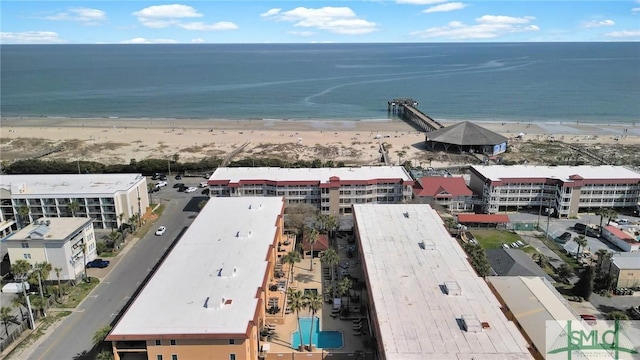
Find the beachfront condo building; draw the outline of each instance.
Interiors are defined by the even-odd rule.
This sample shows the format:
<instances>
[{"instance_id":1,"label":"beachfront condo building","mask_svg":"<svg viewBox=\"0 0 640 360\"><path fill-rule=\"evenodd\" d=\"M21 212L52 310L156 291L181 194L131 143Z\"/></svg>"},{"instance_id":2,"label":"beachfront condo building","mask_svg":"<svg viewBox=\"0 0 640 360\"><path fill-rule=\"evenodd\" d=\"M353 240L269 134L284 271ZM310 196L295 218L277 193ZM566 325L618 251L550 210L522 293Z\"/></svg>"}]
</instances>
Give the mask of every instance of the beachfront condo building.
<instances>
[{"instance_id":1,"label":"beachfront condo building","mask_svg":"<svg viewBox=\"0 0 640 360\"><path fill-rule=\"evenodd\" d=\"M478 359L532 359L526 342L513 323L507 320L500 309L500 305L486 283L472 268L463 249L448 233L438 213L427 204L397 204L389 205L355 204L353 208L356 242L364 274L369 302L368 306L371 336L375 338L379 360Z\"/></svg>"},{"instance_id":2,"label":"beachfront condo building","mask_svg":"<svg viewBox=\"0 0 640 360\"><path fill-rule=\"evenodd\" d=\"M265 323L268 285L273 276L277 257L276 250L283 237L283 224L284 202L282 197L236 197L232 198L213 198L205 206L113 328L106 340L111 341L115 360L126 359L230 359L239 360L258 359L261 348L260 331Z\"/></svg>"},{"instance_id":3,"label":"beachfront condo building","mask_svg":"<svg viewBox=\"0 0 640 360\"><path fill-rule=\"evenodd\" d=\"M21 228L39 217L83 217L93 219L93 224L96 229L117 229L124 223L129 223L133 217L143 215L149 205L149 201L146 178L140 174L62 174L50 175L41 174L37 175L3 175L0 179L0 221L14 222Z\"/></svg>"},{"instance_id":4,"label":"beachfront condo building","mask_svg":"<svg viewBox=\"0 0 640 360\"><path fill-rule=\"evenodd\" d=\"M92 219L75 217L76 218L40 218L10 235L4 241L12 264L19 260L24 260L33 265L44 262L50 263L53 269L61 269L59 278L55 271L51 271L48 278L43 280L55 281L60 280L77 280L83 275L84 264L96 258L97 254L95 237Z\"/></svg>"},{"instance_id":5,"label":"beachfront condo building","mask_svg":"<svg viewBox=\"0 0 640 360\"><path fill-rule=\"evenodd\" d=\"M208 182L211 196L276 196L285 198L286 205L305 204L316 206L321 213L338 216L351 213L353 204L387 204L402 203L412 199L413 180L403 166L375 166L373 167L312 168L244 167L220 167L213 173Z\"/></svg>"},{"instance_id":6,"label":"beachfront condo building","mask_svg":"<svg viewBox=\"0 0 640 360\"><path fill-rule=\"evenodd\" d=\"M531 208L545 209L544 214L548 211L552 216L573 217L579 213L595 211L599 208L635 209L639 203L640 185L640 173L622 166L540 166L518 165L512 166L492 165L488 166L471 166L470 188L482 198L484 212L495 213Z\"/></svg>"}]
</instances>

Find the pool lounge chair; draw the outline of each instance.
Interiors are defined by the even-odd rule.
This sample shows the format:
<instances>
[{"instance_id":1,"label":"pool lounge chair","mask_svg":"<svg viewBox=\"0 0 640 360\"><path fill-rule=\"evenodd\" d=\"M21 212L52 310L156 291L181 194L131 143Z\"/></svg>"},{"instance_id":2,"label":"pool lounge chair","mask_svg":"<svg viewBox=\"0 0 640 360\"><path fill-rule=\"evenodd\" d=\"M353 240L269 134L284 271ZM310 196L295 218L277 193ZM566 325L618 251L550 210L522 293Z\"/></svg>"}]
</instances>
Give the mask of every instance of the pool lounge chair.
<instances>
[{"instance_id":1,"label":"pool lounge chair","mask_svg":"<svg viewBox=\"0 0 640 360\"><path fill-rule=\"evenodd\" d=\"M351 328L354 330L361 330L363 327L361 324L359 325L355 325Z\"/></svg>"},{"instance_id":2,"label":"pool lounge chair","mask_svg":"<svg viewBox=\"0 0 640 360\"><path fill-rule=\"evenodd\" d=\"M355 336L358 336L367 335L364 333L360 330L356 331L358 332L351 333Z\"/></svg>"}]
</instances>

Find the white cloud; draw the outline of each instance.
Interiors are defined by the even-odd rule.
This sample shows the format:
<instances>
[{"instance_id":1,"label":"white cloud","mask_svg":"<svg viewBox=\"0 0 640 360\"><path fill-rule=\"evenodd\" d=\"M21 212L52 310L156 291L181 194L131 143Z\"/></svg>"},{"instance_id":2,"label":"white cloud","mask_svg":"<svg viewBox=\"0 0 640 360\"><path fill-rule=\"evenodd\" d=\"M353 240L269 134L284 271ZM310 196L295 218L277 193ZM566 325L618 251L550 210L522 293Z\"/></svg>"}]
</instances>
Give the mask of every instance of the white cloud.
<instances>
[{"instance_id":1,"label":"white cloud","mask_svg":"<svg viewBox=\"0 0 640 360\"><path fill-rule=\"evenodd\" d=\"M177 43L179 42L173 39L148 39L140 37L136 38L130 39L129 40L125 40L120 43L125 44L153 44L172 43Z\"/></svg>"},{"instance_id":2,"label":"white cloud","mask_svg":"<svg viewBox=\"0 0 640 360\"><path fill-rule=\"evenodd\" d=\"M420 5L429 5L441 3L445 2L447 0L396 0L396 3L401 4Z\"/></svg>"},{"instance_id":3,"label":"white cloud","mask_svg":"<svg viewBox=\"0 0 640 360\"><path fill-rule=\"evenodd\" d=\"M506 34L519 32L536 31L541 30L536 24L528 24L536 18L530 16L522 17L499 16L493 15L485 15L475 19L476 24L468 25L458 21L451 21L445 26L428 28L424 30L412 32L410 34L419 38L439 38L455 40L472 39L489 39L498 37Z\"/></svg>"},{"instance_id":4,"label":"white cloud","mask_svg":"<svg viewBox=\"0 0 640 360\"><path fill-rule=\"evenodd\" d=\"M289 31L286 33L293 35L302 37L306 37L314 35L314 33L310 31Z\"/></svg>"},{"instance_id":5,"label":"white cloud","mask_svg":"<svg viewBox=\"0 0 640 360\"><path fill-rule=\"evenodd\" d=\"M137 17L140 23L147 27L154 28L165 28L175 26L188 30L201 31L217 31L234 30L239 29L237 25L231 22L221 22L209 24L202 22L183 22L183 19L203 17L204 15L200 13L194 8L190 6L178 4L173 4L169 5L158 5L145 8L132 14Z\"/></svg>"},{"instance_id":6,"label":"white cloud","mask_svg":"<svg viewBox=\"0 0 640 360\"><path fill-rule=\"evenodd\" d=\"M29 31L25 32L0 32L0 43L5 44L42 44L65 43L66 41L60 38L56 32L46 31Z\"/></svg>"},{"instance_id":7,"label":"white cloud","mask_svg":"<svg viewBox=\"0 0 640 360\"><path fill-rule=\"evenodd\" d=\"M96 25L106 21L106 14L103 10L88 8L70 8L63 12L57 13L53 15L44 18L48 20L61 21L77 21L82 23L86 25Z\"/></svg>"},{"instance_id":8,"label":"white cloud","mask_svg":"<svg viewBox=\"0 0 640 360\"><path fill-rule=\"evenodd\" d=\"M433 6L426 9L421 12L426 13L445 12L463 9L468 5L460 2L452 2L450 3L446 3Z\"/></svg>"},{"instance_id":9,"label":"white cloud","mask_svg":"<svg viewBox=\"0 0 640 360\"><path fill-rule=\"evenodd\" d=\"M204 43L205 41L204 39L200 38L195 38L191 40L191 43Z\"/></svg>"},{"instance_id":10,"label":"white cloud","mask_svg":"<svg viewBox=\"0 0 640 360\"><path fill-rule=\"evenodd\" d=\"M640 38L640 30L625 30L621 31L616 31L607 33L604 35L608 37L619 38L623 38L636 37Z\"/></svg>"},{"instance_id":11,"label":"white cloud","mask_svg":"<svg viewBox=\"0 0 640 360\"><path fill-rule=\"evenodd\" d=\"M199 13L193 7L185 5L177 4L172 4L170 5L161 5L151 6L143 9L139 11L133 13L133 15L139 18L152 19L179 18L185 18L202 17L203 15Z\"/></svg>"},{"instance_id":12,"label":"white cloud","mask_svg":"<svg viewBox=\"0 0 640 360\"><path fill-rule=\"evenodd\" d=\"M220 22L212 24L208 24L201 22L192 22L190 23L177 23L176 25L182 28L187 30L206 31L215 31L234 30L239 29L237 25L231 22Z\"/></svg>"},{"instance_id":13,"label":"white cloud","mask_svg":"<svg viewBox=\"0 0 640 360\"><path fill-rule=\"evenodd\" d=\"M585 23L584 26L588 28L598 27L605 26L611 26L615 25L615 22L611 20L607 19L608 20L593 20Z\"/></svg>"},{"instance_id":14,"label":"white cloud","mask_svg":"<svg viewBox=\"0 0 640 360\"><path fill-rule=\"evenodd\" d=\"M267 17L277 15L282 10L279 8L273 8L264 13L260 14L261 17Z\"/></svg>"},{"instance_id":15,"label":"white cloud","mask_svg":"<svg viewBox=\"0 0 640 360\"><path fill-rule=\"evenodd\" d=\"M284 12L278 11L269 11L263 14L265 18L277 21L293 22L295 27L314 28L327 31L332 33L354 35L365 34L373 32L377 30L377 24L358 17L349 7L334 7L312 8L299 7L292 10Z\"/></svg>"},{"instance_id":16,"label":"white cloud","mask_svg":"<svg viewBox=\"0 0 640 360\"><path fill-rule=\"evenodd\" d=\"M633 13L637 13L640 12L640 7L634 7L636 8L632 8L631 10Z\"/></svg>"}]
</instances>

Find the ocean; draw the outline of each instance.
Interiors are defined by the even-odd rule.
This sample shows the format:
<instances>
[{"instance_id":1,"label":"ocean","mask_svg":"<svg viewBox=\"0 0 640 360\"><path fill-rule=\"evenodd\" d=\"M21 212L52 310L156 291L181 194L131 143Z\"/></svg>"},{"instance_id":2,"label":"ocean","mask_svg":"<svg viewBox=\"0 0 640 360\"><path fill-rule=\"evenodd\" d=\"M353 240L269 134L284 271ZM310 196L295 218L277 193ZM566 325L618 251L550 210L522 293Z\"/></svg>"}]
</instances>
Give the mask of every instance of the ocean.
<instances>
[{"instance_id":1,"label":"ocean","mask_svg":"<svg viewBox=\"0 0 640 360\"><path fill-rule=\"evenodd\" d=\"M640 43L399 43L395 44L248 44L226 45L200 44L132 45L0 45L1 76L0 113L5 117L176 118L347 120L378 120L392 117L387 111L387 100L403 97L415 99L423 112L438 120L619 123L634 123L640 120Z\"/></svg>"}]
</instances>

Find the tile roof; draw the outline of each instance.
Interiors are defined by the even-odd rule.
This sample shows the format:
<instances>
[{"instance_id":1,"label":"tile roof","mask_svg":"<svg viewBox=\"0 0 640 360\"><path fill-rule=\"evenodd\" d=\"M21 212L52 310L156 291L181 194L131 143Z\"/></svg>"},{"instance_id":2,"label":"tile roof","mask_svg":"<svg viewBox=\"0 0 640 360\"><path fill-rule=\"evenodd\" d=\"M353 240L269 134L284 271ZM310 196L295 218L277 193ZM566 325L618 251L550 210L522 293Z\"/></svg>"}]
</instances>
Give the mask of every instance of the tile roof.
<instances>
[{"instance_id":1,"label":"tile roof","mask_svg":"<svg viewBox=\"0 0 640 360\"><path fill-rule=\"evenodd\" d=\"M487 249L486 254L490 265L498 276L538 276L546 278L548 281L553 282L553 279L546 274L525 252L519 249Z\"/></svg>"},{"instance_id":2,"label":"tile roof","mask_svg":"<svg viewBox=\"0 0 640 360\"><path fill-rule=\"evenodd\" d=\"M418 183L414 189L415 196L436 197L442 198L445 197L472 196L473 192L468 188L463 177L423 177L418 179Z\"/></svg>"}]
</instances>

